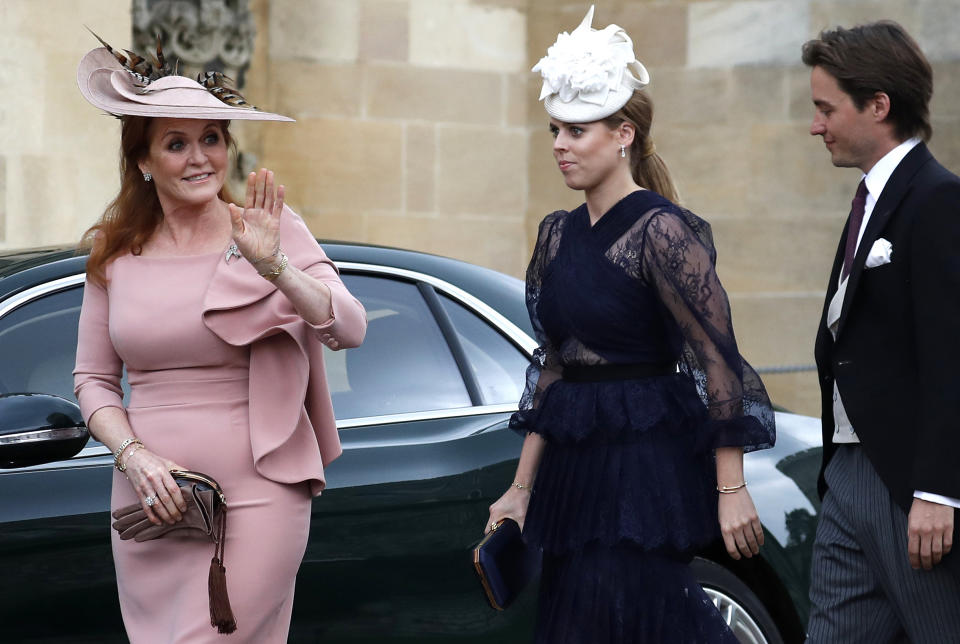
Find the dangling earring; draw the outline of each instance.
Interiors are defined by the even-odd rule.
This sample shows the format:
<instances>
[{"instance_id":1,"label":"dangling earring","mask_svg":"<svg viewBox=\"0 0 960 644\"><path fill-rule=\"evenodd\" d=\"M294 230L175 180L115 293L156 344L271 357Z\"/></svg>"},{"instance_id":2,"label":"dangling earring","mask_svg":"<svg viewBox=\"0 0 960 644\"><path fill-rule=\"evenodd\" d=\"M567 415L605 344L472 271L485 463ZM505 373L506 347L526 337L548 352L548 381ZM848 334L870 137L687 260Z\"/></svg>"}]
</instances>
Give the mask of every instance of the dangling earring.
<instances>
[{"instance_id":1,"label":"dangling earring","mask_svg":"<svg viewBox=\"0 0 960 644\"><path fill-rule=\"evenodd\" d=\"M622 143L620 146L620 156L621 158L625 158L626 154L625 153L625 147Z\"/></svg>"},{"instance_id":2,"label":"dangling earring","mask_svg":"<svg viewBox=\"0 0 960 644\"><path fill-rule=\"evenodd\" d=\"M143 178L145 182L149 182L152 181L152 174L148 172L144 172L146 173L143 173Z\"/></svg>"}]
</instances>

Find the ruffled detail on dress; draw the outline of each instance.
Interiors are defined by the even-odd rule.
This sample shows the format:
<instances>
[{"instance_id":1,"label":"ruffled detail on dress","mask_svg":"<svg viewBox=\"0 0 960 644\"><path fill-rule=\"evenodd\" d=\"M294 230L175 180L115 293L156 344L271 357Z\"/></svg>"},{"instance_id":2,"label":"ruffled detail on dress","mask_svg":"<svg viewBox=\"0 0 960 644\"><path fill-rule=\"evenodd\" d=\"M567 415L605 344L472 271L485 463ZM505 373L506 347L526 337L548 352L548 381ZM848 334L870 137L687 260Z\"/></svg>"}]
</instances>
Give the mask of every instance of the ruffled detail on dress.
<instances>
[{"instance_id":1,"label":"ruffled detail on dress","mask_svg":"<svg viewBox=\"0 0 960 644\"><path fill-rule=\"evenodd\" d=\"M719 537L714 457L711 449L694 450L696 443L710 444L701 434L709 430L709 419L692 383L682 375L599 382L556 381L547 388L538 407L515 415L513 421L544 436L548 443L541 460L525 524L524 539L552 553L571 552L594 541L607 546L627 541L648 550L677 554L692 553Z\"/></svg>"},{"instance_id":2,"label":"ruffled detail on dress","mask_svg":"<svg viewBox=\"0 0 960 644\"><path fill-rule=\"evenodd\" d=\"M573 552L593 542L608 546L623 542L635 544L645 550L681 555L693 553L719 537L713 456L708 453L693 455L690 445L693 438L663 427L663 431L647 431L630 443L583 445L548 445L541 460L524 526L524 540L548 553Z\"/></svg>"},{"instance_id":3,"label":"ruffled detail on dress","mask_svg":"<svg viewBox=\"0 0 960 644\"><path fill-rule=\"evenodd\" d=\"M560 379L552 383L544 390L537 406L514 413L510 422L511 428L521 431L534 431L559 444L583 443L588 444L599 442L612 443L635 440L637 435L667 424L678 427L678 431L689 432L688 426L696 424L702 425L707 420L704 407L695 389L683 375L595 382L572 382Z\"/></svg>"},{"instance_id":4,"label":"ruffled detail on dress","mask_svg":"<svg viewBox=\"0 0 960 644\"><path fill-rule=\"evenodd\" d=\"M647 550L676 554L692 554L719 538L714 448L730 435L734 446L745 436L765 437L765 427L753 416L722 420L710 420L692 382L685 374L664 377L587 383L557 380L544 391L538 407L515 413L510 422L515 429L539 433L549 441L540 464L525 525L524 539L550 553L573 552L593 542L608 546L626 541Z\"/></svg>"},{"instance_id":5,"label":"ruffled detail on dress","mask_svg":"<svg viewBox=\"0 0 960 644\"><path fill-rule=\"evenodd\" d=\"M686 564L625 546L612 548L591 547L564 557L545 556L541 575L539 611L535 644L648 644L669 642L675 644L737 644L737 640Z\"/></svg>"},{"instance_id":6,"label":"ruffled detail on dress","mask_svg":"<svg viewBox=\"0 0 960 644\"><path fill-rule=\"evenodd\" d=\"M356 346L362 341L366 324L363 308L342 285L336 269L296 214L286 208L281 221L281 245L291 264L326 283L331 288L333 317L326 323L314 327L303 320L286 297L274 285L260 277L246 260L219 263L209 286L203 308L203 319L208 328L228 344L250 347L249 426L255 468L264 478L283 483L309 482L312 494L318 495L325 487L324 468L342 452L325 375L322 346L317 337L319 328L339 339L344 347Z\"/></svg>"}]
</instances>

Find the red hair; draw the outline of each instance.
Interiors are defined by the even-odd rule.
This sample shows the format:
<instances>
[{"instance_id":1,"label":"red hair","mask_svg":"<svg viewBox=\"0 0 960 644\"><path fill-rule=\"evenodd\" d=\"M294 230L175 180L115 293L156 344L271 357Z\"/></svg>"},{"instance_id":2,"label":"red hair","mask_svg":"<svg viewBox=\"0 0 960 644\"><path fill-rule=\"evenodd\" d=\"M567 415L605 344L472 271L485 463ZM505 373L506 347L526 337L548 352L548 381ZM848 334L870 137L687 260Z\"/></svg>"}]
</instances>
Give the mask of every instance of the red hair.
<instances>
[{"instance_id":1,"label":"red hair","mask_svg":"<svg viewBox=\"0 0 960 644\"><path fill-rule=\"evenodd\" d=\"M150 117L122 116L121 121L120 190L96 223L84 233L80 246L91 250L86 269L88 280L105 287L105 269L107 264L117 257L128 252L139 254L142 247L150 238L164 217L154 184L144 180L138 165L149 153L151 135L150 128L152 121ZM226 146L231 147L233 142L228 129L229 121L219 121ZM235 202L225 183L218 195L224 202Z\"/></svg>"}]
</instances>

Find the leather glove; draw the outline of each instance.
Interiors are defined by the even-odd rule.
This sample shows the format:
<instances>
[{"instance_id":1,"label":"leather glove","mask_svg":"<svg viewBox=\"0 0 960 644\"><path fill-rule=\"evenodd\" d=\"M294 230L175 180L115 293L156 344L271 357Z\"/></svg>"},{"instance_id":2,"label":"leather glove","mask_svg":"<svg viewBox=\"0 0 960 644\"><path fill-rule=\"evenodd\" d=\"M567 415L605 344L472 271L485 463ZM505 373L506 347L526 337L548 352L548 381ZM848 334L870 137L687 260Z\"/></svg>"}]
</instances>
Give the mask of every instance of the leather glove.
<instances>
[{"instance_id":1,"label":"leather glove","mask_svg":"<svg viewBox=\"0 0 960 644\"><path fill-rule=\"evenodd\" d=\"M115 510L112 515L115 520L112 526L119 534L121 540L133 539L140 542L158 538L176 530L196 530L216 542L217 536L214 530L214 515L217 501L216 492L211 489L203 489L195 482L177 479L188 507L182 516L182 520L172 524L155 525L148 519L140 504L134 504Z\"/></svg>"}]
</instances>

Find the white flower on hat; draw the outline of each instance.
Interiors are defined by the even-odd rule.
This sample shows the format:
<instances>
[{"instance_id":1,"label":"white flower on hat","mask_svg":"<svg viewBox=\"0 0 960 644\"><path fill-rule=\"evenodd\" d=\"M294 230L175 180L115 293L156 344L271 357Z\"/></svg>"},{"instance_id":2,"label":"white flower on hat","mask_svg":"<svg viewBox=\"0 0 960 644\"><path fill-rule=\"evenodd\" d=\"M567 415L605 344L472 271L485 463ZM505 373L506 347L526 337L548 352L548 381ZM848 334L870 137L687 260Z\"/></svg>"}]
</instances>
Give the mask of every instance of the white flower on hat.
<instances>
[{"instance_id":1,"label":"white flower on hat","mask_svg":"<svg viewBox=\"0 0 960 644\"><path fill-rule=\"evenodd\" d=\"M610 44L610 29L618 29L614 24L601 31L586 28L582 25L571 34L564 32L559 35L555 44L548 49L547 56L543 57L531 71L541 71L544 81L539 100L556 92L565 103L576 98L599 105L605 102L608 91L619 86L627 64L635 60L629 44L624 42Z\"/></svg>"},{"instance_id":2,"label":"white flower on hat","mask_svg":"<svg viewBox=\"0 0 960 644\"><path fill-rule=\"evenodd\" d=\"M589 116L591 120L598 120L616 112L627 102L635 89L640 89L648 84L649 76L645 68L636 60L631 39L621 27L612 24L600 31L591 28L594 9L592 5L580 25L571 33L563 32L531 71L541 73L543 79L540 100L548 99L545 106L550 114L562 119L566 116ZM558 101L567 106L556 105Z\"/></svg>"}]
</instances>

